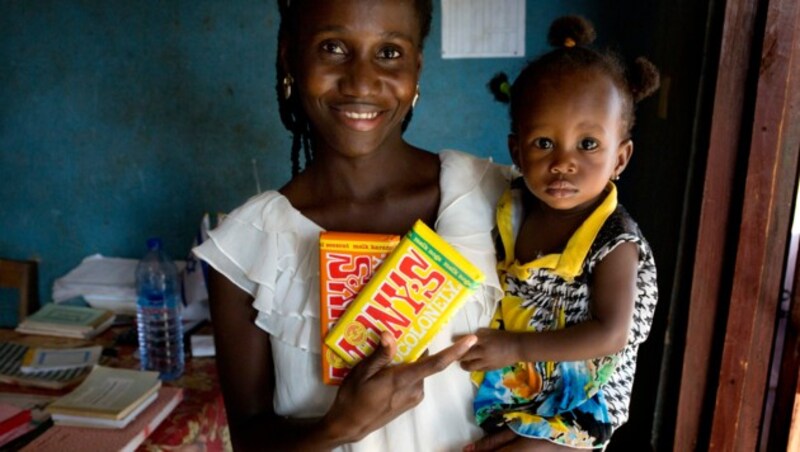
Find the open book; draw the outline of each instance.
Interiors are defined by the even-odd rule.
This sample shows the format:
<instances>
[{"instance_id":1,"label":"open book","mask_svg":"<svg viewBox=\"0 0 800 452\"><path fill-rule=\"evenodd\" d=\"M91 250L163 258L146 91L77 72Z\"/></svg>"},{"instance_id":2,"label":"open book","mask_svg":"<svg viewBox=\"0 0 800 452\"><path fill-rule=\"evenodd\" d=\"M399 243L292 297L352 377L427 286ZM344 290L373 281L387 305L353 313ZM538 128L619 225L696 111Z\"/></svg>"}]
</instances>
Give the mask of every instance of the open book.
<instances>
[{"instance_id":1,"label":"open book","mask_svg":"<svg viewBox=\"0 0 800 452\"><path fill-rule=\"evenodd\" d=\"M8 342L0 342L0 382L54 389L59 389L76 384L84 378L91 370L87 367L77 367L69 369L51 370L45 370L33 372L23 372L21 368L23 363L23 358L31 348L23 344Z\"/></svg>"}]
</instances>

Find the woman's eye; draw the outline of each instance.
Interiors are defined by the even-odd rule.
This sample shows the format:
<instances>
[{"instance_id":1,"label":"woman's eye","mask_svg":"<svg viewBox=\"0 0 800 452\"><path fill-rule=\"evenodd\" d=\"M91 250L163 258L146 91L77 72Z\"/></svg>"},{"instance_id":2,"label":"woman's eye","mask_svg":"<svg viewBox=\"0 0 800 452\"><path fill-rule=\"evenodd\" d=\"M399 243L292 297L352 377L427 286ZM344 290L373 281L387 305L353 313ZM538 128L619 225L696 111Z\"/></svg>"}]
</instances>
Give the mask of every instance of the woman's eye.
<instances>
[{"instance_id":1,"label":"woman's eye","mask_svg":"<svg viewBox=\"0 0 800 452\"><path fill-rule=\"evenodd\" d=\"M341 55L345 54L345 51L343 47L340 43L333 41L327 41L322 43L321 48L324 52L332 54Z\"/></svg>"},{"instance_id":2,"label":"woman's eye","mask_svg":"<svg viewBox=\"0 0 800 452\"><path fill-rule=\"evenodd\" d=\"M393 47L387 47L381 49L378 53L378 57L382 59L395 59L400 58L401 54L399 50Z\"/></svg>"},{"instance_id":3,"label":"woman's eye","mask_svg":"<svg viewBox=\"0 0 800 452\"><path fill-rule=\"evenodd\" d=\"M552 149L554 145L552 141L550 139L546 138L537 138L533 140L533 144L535 148L547 150Z\"/></svg>"},{"instance_id":4,"label":"woman's eye","mask_svg":"<svg viewBox=\"0 0 800 452\"><path fill-rule=\"evenodd\" d=\"M594 139L589 138L585 138L580 141L579 148L582 150L592 150L596 149L599 145L597 141Z\"/></svg>"}]
</instances>

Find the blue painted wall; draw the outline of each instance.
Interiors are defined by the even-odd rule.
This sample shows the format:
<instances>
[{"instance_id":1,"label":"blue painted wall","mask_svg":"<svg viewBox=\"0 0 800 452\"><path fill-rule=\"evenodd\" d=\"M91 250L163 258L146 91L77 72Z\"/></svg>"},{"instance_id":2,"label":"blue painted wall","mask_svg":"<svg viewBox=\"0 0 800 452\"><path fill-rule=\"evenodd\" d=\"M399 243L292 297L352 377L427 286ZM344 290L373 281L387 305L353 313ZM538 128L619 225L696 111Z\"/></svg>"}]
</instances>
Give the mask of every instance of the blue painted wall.
<instances>
[{"instance_id":1,"label":"blue painted wall","mask_svg":"<svg viewBox=\"0 0 800 452\"><path fill-rule=\"evenodd\" d=\"M279 187L290 177L289 134L280 125L273 92L277 15L274 2L253 0L217 1L2 0L0 8L0 257L40 260L40 294L48 302L53 281L91 254L138 258L149 235L163 236L169 253L176 258L186 255L203 212L229 211L256 192L256 173L263 189ZM448 146L509 163L506 150L507 118L505 108L492 100L484 85L500 69L515 75L526 58L441 60L440 9L437 1L434 24L426 49L420 102L406 137L413 143L435 151ZM587 0L527 0L527 57L545 50L545 31L554 17L577 10L591 18L600 3Z\"/></svg>"}]
</instances>

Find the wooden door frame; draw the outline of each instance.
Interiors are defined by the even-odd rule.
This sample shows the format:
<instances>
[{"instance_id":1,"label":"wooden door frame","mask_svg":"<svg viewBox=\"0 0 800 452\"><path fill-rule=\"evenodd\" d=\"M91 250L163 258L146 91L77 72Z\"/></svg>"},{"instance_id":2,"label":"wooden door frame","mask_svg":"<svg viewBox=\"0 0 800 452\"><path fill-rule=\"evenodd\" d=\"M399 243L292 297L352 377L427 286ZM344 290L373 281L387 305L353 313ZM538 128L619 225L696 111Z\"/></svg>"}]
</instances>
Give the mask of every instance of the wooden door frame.
<instances>
[{"instance_id":1,"label":"wooden door frame","mask_svg":"<svg viewBox=\"0 0 800 452\"><path fill-rule=\"evenodd\" d=\"M799 85L792 73L798 74L800 55L800 6L796 0L731 0L726 3L698 233L696 248L673 450L755 450L757 445L785 253L797 176L800 127L798 109ZM714 342L723 336L721 355ZM720 329L718 315L728 315ZM741 224L730 223L740 217Z\"/></svg>"}]
</instances>

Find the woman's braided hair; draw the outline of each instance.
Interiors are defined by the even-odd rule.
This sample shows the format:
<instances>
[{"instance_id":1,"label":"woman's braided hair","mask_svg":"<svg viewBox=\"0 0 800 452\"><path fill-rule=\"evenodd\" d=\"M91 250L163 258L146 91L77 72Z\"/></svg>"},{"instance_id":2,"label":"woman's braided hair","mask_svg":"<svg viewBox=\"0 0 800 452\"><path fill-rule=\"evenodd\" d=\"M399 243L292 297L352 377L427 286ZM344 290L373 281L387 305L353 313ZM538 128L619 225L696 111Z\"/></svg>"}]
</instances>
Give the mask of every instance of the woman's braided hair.
<instances>
[{"instance_id":1,"label":"woman's braided hair","mask_svg":"<svg viewBox=\"0 0 800 452\"><path fill-rule=\"evenodd\" d=\"M624 132L629 135L635 122L634 108L635 104L654 93L659 88L660 78L658 69L644 57L638 57L630 67L626 66L622 59L617 53L607 50L601 52L588 47L596 38L594 27L588 20L579 16L566 16L557 19L551 24L548 35L548 42L556 48L527 64L515 81L509 86L507 76L501 73L496 75L489 83L489 88L497 100L510 103L510 113L512 121L512 131L516 131L518 114L524 103L524 92L542 79L561 74L596 70L609 76L623 97L623 110Z\"/></svg>"},{"instance_id":2,"label":"woman's braided hair","mask_svg":"<svg viewBox=\"0 0 800 452\"><path fill-rule=\"evenodd\" d=\"M293 95L286 99L284 95L284 79L287 75L283 70L280 59L280 54L276 58L276 82L275 86L279 109L280 119L284 126L292 135L291 163L293 176L300 172L300 151L302 150L306 167L313 159L313 151L310 124L297 95ZM298 20L303 11L304 0L278 0L278 5L280 16L280 22L278 36L279 42L285 39L287 43L292 43L292 38L296 33ZM422 47L426 38L429 34L432 21L432 0L414 0L420 23L420 47ZM402 131L406 128L411 119L412 111L409 111L402 124Z\"/></svg>"}]
</instances>

